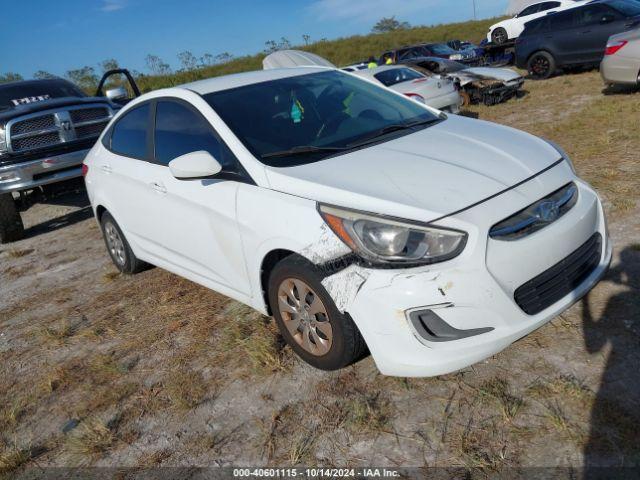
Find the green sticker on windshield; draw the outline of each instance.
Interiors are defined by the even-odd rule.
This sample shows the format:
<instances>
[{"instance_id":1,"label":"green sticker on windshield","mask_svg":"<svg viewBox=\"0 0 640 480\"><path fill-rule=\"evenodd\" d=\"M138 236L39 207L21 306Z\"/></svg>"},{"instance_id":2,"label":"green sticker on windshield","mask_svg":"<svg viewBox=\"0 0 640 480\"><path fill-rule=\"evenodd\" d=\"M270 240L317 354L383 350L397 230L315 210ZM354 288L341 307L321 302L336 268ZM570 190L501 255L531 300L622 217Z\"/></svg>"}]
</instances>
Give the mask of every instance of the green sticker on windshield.
<instances>
[{"instance_id":1,"label":"green sticker on windshield","mask_svg":"<svg viewBox=\"0 0 640 480\"><path fill-rule=\"evenodd\" d=\"M291 111L291 117L293 121L293 123L300 123L303 118L304 109L303 108L298 100L294 100L292 104Z\"/></svg>"}]
</instances>

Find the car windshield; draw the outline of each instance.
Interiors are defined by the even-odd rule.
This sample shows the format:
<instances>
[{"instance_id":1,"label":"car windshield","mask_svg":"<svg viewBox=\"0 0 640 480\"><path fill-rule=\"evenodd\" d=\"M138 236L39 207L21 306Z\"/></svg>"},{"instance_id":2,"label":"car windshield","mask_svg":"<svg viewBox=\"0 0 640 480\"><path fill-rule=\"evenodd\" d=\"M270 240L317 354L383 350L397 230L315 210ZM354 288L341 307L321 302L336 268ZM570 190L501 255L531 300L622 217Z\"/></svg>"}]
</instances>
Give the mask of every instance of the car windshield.
<instances>
[{"instance_id":1,"label":"car windshield","mask_svg":"<svg viewBox=\"0 0 640 480\"><path fill-rule=\"evenodd\" d=\"M384 85L388 87L405 82L424 78L424 75L414 70L407 68L392 68L392 69L381 71L373 76Z\"/></svg>"},{"instance_id":2,"label":"car windshield","mask_svg":"<svg viewBox=\"0 0 640 480\"><path fill-rule=\"evenodd\" d=\"M51 80L46 80L19 82L0 85L0 109L7 109L22 105L55 98L70 97L85 97L86 95L79 89L68 81L53 79Z\"/></svg>"},{"instance_id":3,"label":"car windshield","mask_svg":"<svg viewBox=\"0 0 640 480\"><path fill-rule=\"evenodd\" d=\"M640 16L640 3L635 1L621 0L611 0L606 4L622 13L624 15L629 17L636 16Z\"/></svg>"},{"instance_id":4,"label":"car windshield","mask_svg":"<svg viewBox=\"0 0 640 480\"><path fill-rule=\"evenodd\" d=\"M246 147L261 161L270 166L285 167L314 162L349 149L359 148L368 143L386 140L393 131L405 131L409 133L442 119L416 102L343 72L333 70L279 79L206 94L204 98Z\"/></svg>"},{"instance_id":5,"label":"car windshield","mask_svg":"<svg viewBox=\"0 0 640 480\"><path fill-rule=\"evenodd\" d=\"M452 55L457 53L457 52L447 45L443 44L431 44L433 45L428 45L428 48L437 55Z\"/></svg>"}]
</instances>

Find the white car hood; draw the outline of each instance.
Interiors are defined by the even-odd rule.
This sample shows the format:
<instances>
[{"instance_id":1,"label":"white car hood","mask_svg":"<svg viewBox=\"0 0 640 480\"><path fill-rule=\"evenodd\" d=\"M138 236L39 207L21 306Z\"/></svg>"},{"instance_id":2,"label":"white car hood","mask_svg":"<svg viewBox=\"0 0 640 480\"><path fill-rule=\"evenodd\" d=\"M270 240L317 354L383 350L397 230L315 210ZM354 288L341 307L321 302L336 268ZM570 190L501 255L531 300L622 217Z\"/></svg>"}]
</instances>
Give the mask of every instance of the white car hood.
<instances>
[{"instance_id":1,"label":"white car hood","mask_svg":"<svg viewBox=\"0 0 640 480\"><path fill-rule=\"evenodd\" d=\"M461 74L471 74L479 77L499 80L505 82L507 82L521 78L521 75L513 70L506 68L478 67L472 67L454 73Z\"/></svg>"},{"instance_id":2,"label":"white car hood","mask_svg":"<svg viewBox=\"0 0 640 480\"><path fill-rule=\"evenodd\" d=\"M445 121L415 133L368 148L301 166L281 168L267 167L267 175L271 189L325 203L366 211L428 222L465 208L486 199L531 177L558 161L562 157L551 145L538 138L517 130L483 121L468 119L452 115Z\"/></svg>"}]
</instances>

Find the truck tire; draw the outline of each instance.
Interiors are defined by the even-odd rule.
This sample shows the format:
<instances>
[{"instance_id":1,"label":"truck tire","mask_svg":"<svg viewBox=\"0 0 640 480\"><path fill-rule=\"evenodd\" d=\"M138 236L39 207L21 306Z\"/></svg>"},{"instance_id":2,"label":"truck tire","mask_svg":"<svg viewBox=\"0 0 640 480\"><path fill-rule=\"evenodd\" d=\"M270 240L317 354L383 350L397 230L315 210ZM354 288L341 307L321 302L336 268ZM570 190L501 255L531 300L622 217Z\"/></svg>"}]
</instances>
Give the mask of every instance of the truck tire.
<instances>
[{"instance_id":1,"label":"truck tire","mask_svg":"<svg viewBox=\"0 0 640 480\"><path fill-rule=\"evenodd\" d=\"M22 239L24 236L24 228L22 220L19 213L16 208L15 202L11 193L4 194L0 194L0 244L12 242Z\"/></svg>"}]
</instances>

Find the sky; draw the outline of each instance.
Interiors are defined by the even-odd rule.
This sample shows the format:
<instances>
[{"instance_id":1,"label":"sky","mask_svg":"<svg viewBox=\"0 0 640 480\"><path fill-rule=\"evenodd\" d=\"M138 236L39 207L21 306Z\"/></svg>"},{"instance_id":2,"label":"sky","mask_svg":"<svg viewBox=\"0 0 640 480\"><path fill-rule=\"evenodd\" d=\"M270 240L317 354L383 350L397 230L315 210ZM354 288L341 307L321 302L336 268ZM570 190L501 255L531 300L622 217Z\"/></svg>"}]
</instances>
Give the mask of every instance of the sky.
<instances>
[{"instance_id":1,"label":"sky","mask_svg":"<svg viewBox=\"0 0 640 480\"><path fill-rule=\"evenodd\" d=\"M142 72L147 71L145 60L147 54L157 55L174 69L179 68L177 53L187 50L199 57L205 53L218 54L226 51L236 56L258 53L264 49L266 41L286 37L294 45L303 43L302 35L310 35L312 41L368 33L377 19L392 15L413 25L428 25L473 19L473 0L226 0L0 0L2 14L0 21L0 73L17 72L29 79L39 69L61 76L68 70L88 65L99 71L98 62L115 57L121 66ZM478 18L494 17L504 13L508 0L475 0Z\"/></svg>"}]
</instances>

